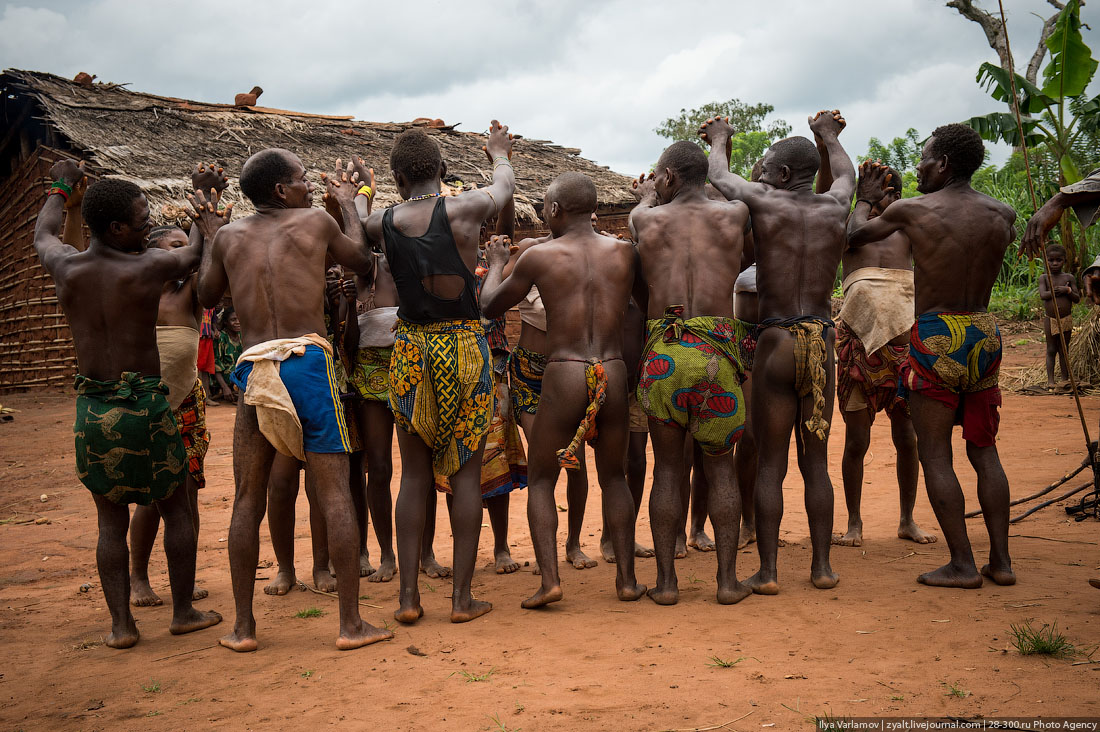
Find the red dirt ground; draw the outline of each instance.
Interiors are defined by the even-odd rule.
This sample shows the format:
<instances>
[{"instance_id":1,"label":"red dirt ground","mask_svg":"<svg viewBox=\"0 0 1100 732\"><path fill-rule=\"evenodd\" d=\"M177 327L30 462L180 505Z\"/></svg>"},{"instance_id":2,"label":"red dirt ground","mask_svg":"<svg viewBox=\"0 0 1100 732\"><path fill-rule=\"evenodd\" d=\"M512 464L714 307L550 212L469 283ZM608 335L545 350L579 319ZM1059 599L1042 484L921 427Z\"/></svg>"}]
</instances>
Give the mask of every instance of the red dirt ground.
<instances>
[{"instance_id":1,"label":"red dirt ground","mask_svg":"<svg viewBox=\"0 0 1100 732\"><path fill-rule=\"evenodd\" d=\"M168 633L169 606L134 609L143 636L136 648L118 652L100 644L110 624L95 570L96 521L92 503L74 475L71 395L28 394L3 397L4 405L20 409L14 422L0 425L0 643L0 724L7 729L223 729L340 727L390 729L696 729L738 720L723 730L805 729L814 715L1100 715L1100 665L1019 655L1010 644L1009 625L1029 619L1053 624L1080 648L1100 645L1100 594L1086 580L1099 575L1100 524L1070 521L1059 503L1012 527L1011 547L1019 584L954 592L917 585L915 575L946 562L946 544L919 546L895 538L897 510L893 452L886 424L875 424L864 495L865 545L858 549L835 547L831 556L842 581L835 590L817 591L808 583L809 543L797 469L790 470L780 563L781 595L751 597L733 607L716 605L713 556L695 552L677 563L683 599L675 607L658 607L646 599L627 605L615 600L613 568L604 563L582 572L563 567L564 601L543 611L522 611L519 603L538 586L528 567L508 577L493 574L490 529L484 528L473 591L496 606L486 618L458 627L447 622L449 581L420 579L427 616L414 627L396 627L396 640L345 654L336 650L336 600L304 591L273 598L255 590L260 652L239 656L215 645L234 617L225 542L232 507L231 406L212 408L208 486L200 495L199 581L211 594L197 606L223 612L224 625L179 638ZM1071 396L1028 398L1006 393L999 448L1015 497L1029 495L1077 466L1085 451ZM359 591L382 609L363 608L365 619L381 626L396 607L397 582L380 585L363 582ZM512 501L512 542L515 559L532 562L523 491ZM839 476L843 430L838 421L830 452L838 530L847 521ZM296 537L299 577L308 576L310 550L303 493ZM593 485L585 527L585 549L598 556L599 492ZM974 480L956 430L956 464L970 505L976 506ZM1034 342L1006 350L1006 366L1036 363L1041 348ZM167 576L158 542L151 573L154 588L168 600ZM969 531L980 563L989 548L982 523L972 520ZM916 511L921 526L939 532L922 488ZM755 547L739 553L741 578L757 569ZM638 560L639 579L651 585L655 576L653 560ZM1088 422L1095 435L1100 399L1087 397ZM450 540L440 528L436 553L449 564ZM294 613L313 606L326 611L323 618L298 619ZM643 506L638 535L648 543L648 512ZM261 560L274 560L264 525ZM713 667L711 657L741 662L730 668ZM271 578L273 569L257 569L258 578Z\"/></svg>"}]
</instances>

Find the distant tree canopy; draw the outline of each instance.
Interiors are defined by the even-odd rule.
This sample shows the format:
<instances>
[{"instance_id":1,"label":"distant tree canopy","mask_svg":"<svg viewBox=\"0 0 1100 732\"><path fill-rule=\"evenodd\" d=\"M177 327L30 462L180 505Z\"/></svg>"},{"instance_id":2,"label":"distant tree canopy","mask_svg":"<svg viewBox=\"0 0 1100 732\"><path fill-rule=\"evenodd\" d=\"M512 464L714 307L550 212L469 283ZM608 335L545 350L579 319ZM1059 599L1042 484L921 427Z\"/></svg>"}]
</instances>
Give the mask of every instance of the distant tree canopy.
<instances>
[{"instance_id":1,"label":"distant tree canopy","mask_svg":"<svg viewBox=\"0 0 1100 732\"><path fill-rule=\"evenodd\" d=\"M789 135L792 128L785 120L777 119L765 126L764 118L774 111L774 107L768 103L747 104L735 98L724 102L713 102L691 110L681 109L678 116L668 118L654 129L656 133L673 141L688 140L706 148L698 133L700 127L708 118L729 117L730 123L736 133L732 139L731 170L747 178L754 164L772 143Z\"/></svg>"}]
</instances>

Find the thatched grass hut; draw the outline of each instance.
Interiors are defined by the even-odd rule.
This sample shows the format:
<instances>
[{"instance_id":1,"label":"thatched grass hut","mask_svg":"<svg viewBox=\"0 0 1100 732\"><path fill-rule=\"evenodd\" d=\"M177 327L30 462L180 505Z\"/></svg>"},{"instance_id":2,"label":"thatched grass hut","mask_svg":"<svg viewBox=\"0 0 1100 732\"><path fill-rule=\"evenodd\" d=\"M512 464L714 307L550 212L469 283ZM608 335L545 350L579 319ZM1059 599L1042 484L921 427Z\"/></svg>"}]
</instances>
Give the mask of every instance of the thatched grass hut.
<instances>
[{"instance_id":1,"label":"thatched grass hut","mask_svg":"<svg viewBox=\"0 0 1100 732\"><path fill-rule=\"evenodd\" d=\"M191 170L197 161L213 162L225 168L233 183L244 161L254 152L269 147L285 147L299 154L321 192L319 172L333 170L337 158L360 155L378 174L377 206L395 203L399 197L389 173L388 156L394 137L414 123L380 123L258 107L238 107L137 93L115 84L95 83L88 88L48 73L6 70L0 78L0 197L0 391L69 384L77 368L70 333L55 296L52 281L39 264L32 245L35 219L45 199L48 169L61 155L83 158L91 175L120 177L138 184L145 192L155 217L170 218L189 192ZM517 176L517 235L542 233L541 196L554 177L570 169L586 173L597 184L602 228L617 232L625 230L625 217L633 203L628 178L579 156L579 150L537 140L517 139L512 158ZM490 179L491 169L481 148L483 135L447 128L425 128L439 143L448 166L448 178L457 177L467 186L480 186ZM251 211L234 184L227 195L241 216Z\"/></svg>"}]
</instances>

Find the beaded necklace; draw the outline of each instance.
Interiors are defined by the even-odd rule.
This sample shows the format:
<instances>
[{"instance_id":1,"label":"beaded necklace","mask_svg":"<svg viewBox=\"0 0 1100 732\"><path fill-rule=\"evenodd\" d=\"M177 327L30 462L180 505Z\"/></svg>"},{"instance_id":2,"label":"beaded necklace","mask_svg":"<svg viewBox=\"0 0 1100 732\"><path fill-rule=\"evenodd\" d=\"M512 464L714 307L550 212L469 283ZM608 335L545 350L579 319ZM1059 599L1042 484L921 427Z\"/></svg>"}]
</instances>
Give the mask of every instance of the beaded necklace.
<instances>
[{"instance_id":1,"label":"beaded necklace","mask_svg":"<svg viewBox=\"0 0 1100 732\"><path fill-rule=\"evenodd\" d=\"M443 195L442 191L434 193L424 194L406 199L404 202L411 202L433 198Z\"/></svg>"}]
</instances>

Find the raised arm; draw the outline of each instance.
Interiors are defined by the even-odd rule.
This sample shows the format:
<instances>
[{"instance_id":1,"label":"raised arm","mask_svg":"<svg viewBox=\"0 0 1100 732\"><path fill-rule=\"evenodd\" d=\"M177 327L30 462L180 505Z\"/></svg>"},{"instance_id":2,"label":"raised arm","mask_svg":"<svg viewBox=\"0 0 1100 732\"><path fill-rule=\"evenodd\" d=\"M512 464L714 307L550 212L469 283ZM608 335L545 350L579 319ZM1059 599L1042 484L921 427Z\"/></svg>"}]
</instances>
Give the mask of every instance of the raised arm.
<instances>
[{"instance_id":1,"label":"raised arm","mask_svg":"<svg viewBox=\"0 0 1100 732\"><path fill-rule=\"evenodd\" d=\"M809 120L810 129L821 142L819 148L823 147L826 154L822 157L823 161L821 171L827 170L831 181L827 189L822 190L822 186L817 187L817 192L832 196L844 206L850 206L853 193L856 185L855 170L851 160L838 140L839 133L846 127L846 122L838 110L823 110Z\"/></svg>"},{"instance_id":2,"label":"raised arm","mask_svg":"<svg viewBox=\"0 0 1100 732\"><path fill-rule=\"evenodd\" d=\"M860 167L860 175L858 189L858 198L855 208L848 218L847 229L848 247L856 247L884 240L891 234L902 228L905 219L900 215L907 206L907 201L898 201L888 207L883 214L872 219L869 218L871 210L886 194L892 177L886 166L866 160Z\"/></svg>"},{"instance_id":3,"label":"raised arm","mask_svg":"<svg viewBox=\"0 0 1100 732\"><path fill-rule=\"evenodd\" d=\"M514 195L516 188L515 175L510 161L512 150L512 136L508 132L508 127L493 119L490 126L488 138L485 149L492 160L492 180L490 185L459 194L448 203L448 215L467 217L476 221L478 225L499 214L507 203Z\"/></svg>"},{"instance_id":4,"label":"raised arm","mask_svg":"<svg viewBox=\"0 0 1100 732\"><path fill-rule=\"evenodd\" d=\"M1100 203L1100 191L1084 191L1075 193L1067 193L1059 192L1047 201L1029 220L1019 248L1021 254L1030 257L1037 257L1042 256L1046 240L1046 236L1049 232L1059 221L1066 210L1070 207Z\"/></svg>"},{"instance_id":5,"label":"raised arm","mask_svg":"<svg viewBox=\"0 0 1100 732\"><path fill-rule=\"evenodd\" d=\"M325 199L326 205L339 209L342 224L337 224L333 217L325 217L332 225L323 225L322 235L327 242L329 253L336 262L352 269L358 273L367 273L372 269L373 263L355 201L359 185L353 164L349 163L343 170L338 170L335 176L330 176L322 172L322 181L326 186Z\"/></svg>"},{"instance_id":6,"label":"raised arm","mask_svg":"<svg viewBox=\"0 0 1100 732\"><path fill-rule=\"evenodd\" d=\"M659 200L657 196L655 185L655 177L653 173L643 174L631 183L631 192L638 202L630 214L628 221L629 230L634 241L638 241L637 227L638 223L637 218L642 216L650 209L659 205Z\"/></svg>"},{"instance_id":7,"label":"raised arm","mask_svg":"<svg viewBox=\"0 0 1100 732\"><path fill-rule=\"evenodd\" d=\"M739 200L746 201L765 190L763 185L748 181L729 170L733 130L727 118L708 119L700 128L699 133L703 140L711 145L711 152L708 163L708 177L712 185L729 200Z\"/></svg>"},{"instance_id":8,"label":"raised arm","mask_svg":"<svg viewBox=\"0 0 1100 732\"><path fill-rule=\"evenodd\" d=\"M637 243L633 243L634 267L634 278L632 288L632 297L643 314L648 313L648 286L644 276L639 253Z\"/></svg>"},{"instance_id":9,"label":"raised arm","mask_svg":"<svg viewBox=\"0 0 1100 732\"><path fill-rule=\"evenodd\" d=\"M503 277L504 268L510 260L511 241L506 237L493 235L490 239L486 252L489 268L481 290L481 306L484 317L491 319L499 317L527 295L534 283L530 273L530 260L521 254L508 278Z\"/></svg>"},{"instance_id":10,"label":"raised arm","mask_svg":"<svg viewBox=\"0 0 1100 732\"><path fill-rule=\"evenodd\" d=\"M76 248L62 242L60 238L64 217L65 202L72 190L84 176L83 164L70 159L63 159L51 166L50 175L55 182L51 187L46 202L38 216L35 229L34 247L45 269L52 274L57 266L62 260L80 252Z\"/></svg>"},{"instance_id":11,"label":"raised arm","mask_svg":"<svg viewBox=\"0 0 1100 732\"><path fill-rule=\"evenodd\" d=\"M86 243L83 233L83 220L81 207L82 201L88 185L88 178L85 174L73 187L65 203L66 216L62 238L62 242L81 251L86 250Z\"/></svg>"}]
</instances>

